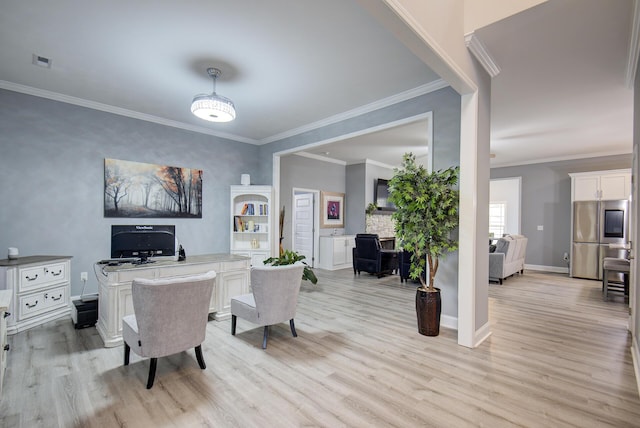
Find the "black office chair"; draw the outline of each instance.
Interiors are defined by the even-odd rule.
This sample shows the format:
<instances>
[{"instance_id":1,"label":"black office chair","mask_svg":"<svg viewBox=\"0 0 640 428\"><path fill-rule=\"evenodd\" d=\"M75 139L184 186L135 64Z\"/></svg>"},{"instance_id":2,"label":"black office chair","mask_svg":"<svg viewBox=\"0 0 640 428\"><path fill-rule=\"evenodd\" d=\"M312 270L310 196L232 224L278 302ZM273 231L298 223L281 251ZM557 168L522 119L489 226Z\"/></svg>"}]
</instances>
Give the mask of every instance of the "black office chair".
<instances>
[{"instance_id":1,"label":"black office chair","mask_svg":"<svg viewBox=\"0 0 640 428\"><path fill-rule=\"evenodd\" d=\"M382 248L377 234L357 234L355 238L355 246L353 250L353 264L354 274L364 271L376 275L380 278L385 274L391 274L398 268L397 250L386 250Z\"/></svg>"},{"instance_id":2,"label":"black office chair","mask_svg":"<svg viewBox=\"0 0 640 428\"><path fill-rule=\"evenodd\" d=\"M401 283L407 281L409 278L411 262L411 257L412 253L406 250L401 251L398 256L399 259L398 262L399 275L401 280Z\"/></svg>"}]
</instances>

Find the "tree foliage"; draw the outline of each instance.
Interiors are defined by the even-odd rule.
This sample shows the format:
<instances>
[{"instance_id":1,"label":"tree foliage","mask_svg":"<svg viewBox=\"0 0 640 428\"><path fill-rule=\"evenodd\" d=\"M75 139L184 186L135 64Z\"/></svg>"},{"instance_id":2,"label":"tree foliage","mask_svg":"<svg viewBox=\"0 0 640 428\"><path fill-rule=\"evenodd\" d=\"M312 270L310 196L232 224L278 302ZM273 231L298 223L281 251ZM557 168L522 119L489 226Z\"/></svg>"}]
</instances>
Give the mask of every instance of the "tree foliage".
<instances>
[{"instance_id":1,"label":"tree foliage","mask_svg":"<svg viewBox=\"0 0 640 428\"><path fill-rule=\"evenodd\" d=\"M427 262L429 266L429 275L428 290L434 291L434 278L437 272L440 257L458 248L458 241L451 239L451 234L458 226L458 212L459 194L457 187L459 167L455 167L428 173L424 167L416 164L413 153L406 153L403 158L402 169L395 169L393 178L389 182L389 199L397 208L394 215L396 235L403 249L412 252L410 278L420 280L421 288L426 289L424 274Z\"/></svg>"}]
</instances>

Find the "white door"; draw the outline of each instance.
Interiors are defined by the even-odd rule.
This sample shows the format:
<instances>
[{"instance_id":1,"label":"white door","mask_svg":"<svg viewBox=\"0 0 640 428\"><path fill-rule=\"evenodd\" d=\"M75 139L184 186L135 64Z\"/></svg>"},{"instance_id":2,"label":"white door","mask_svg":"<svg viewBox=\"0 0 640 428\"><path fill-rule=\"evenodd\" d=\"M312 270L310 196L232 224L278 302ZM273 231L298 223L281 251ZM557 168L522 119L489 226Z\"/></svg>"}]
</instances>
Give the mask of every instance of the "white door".
<instances>
[{"instance_id":1,"label":"white door","mask_svg":"<svg viewBox=\"0 0 640 428\"><path fill-rule=\"evenodd\" d=\"M312 267L314 266L314 216L313 193L302 193L294 195L294 232L293 249L300 254L305 256L305 262Z\"/></svg>"}]
</instances>

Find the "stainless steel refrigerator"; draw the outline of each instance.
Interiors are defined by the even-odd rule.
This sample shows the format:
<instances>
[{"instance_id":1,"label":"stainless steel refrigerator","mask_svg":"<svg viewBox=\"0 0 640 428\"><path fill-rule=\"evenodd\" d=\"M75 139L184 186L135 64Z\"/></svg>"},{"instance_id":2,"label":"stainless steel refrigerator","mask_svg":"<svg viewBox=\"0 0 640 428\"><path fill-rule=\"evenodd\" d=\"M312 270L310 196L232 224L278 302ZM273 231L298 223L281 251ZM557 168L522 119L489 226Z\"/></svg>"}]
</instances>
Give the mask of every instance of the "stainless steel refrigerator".
<instances>
[{"instance_id":1,"label":"stainless steel refrigerator","mask_svg":"<svg viewBox=\"0 0 640 428\"><path fill-rule=\"evenodd\" d=\"M629 203L626 199L616 201L575 201L573 207L573 235L571 265L571 276L590 279L602 280L602 262L605 257L627 258L627 250L621 247L628 245L629 237ZM609 280L622 280L619 274L612 273Z\"/></svg>"}]
</instances>

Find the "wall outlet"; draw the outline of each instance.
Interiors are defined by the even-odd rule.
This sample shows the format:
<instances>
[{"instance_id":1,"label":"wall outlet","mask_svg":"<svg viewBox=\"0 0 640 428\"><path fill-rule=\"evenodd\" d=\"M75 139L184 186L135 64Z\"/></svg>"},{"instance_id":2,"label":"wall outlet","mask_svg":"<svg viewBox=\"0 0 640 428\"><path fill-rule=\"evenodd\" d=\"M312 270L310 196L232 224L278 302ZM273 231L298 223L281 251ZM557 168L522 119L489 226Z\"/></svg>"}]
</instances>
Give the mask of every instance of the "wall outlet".
<instances>
[{"instance_id":1,"label":"wall outlet","mask_svg":"<svg viewBox=\"0 0 640 428\"><path fill-rule=\"evenodd\" d=\"M543 231L544 227L543 229L543 225L538 225L537 228L538 231Z\"/></svg>"},{"instance_id":2,"label":"wall outlet","mask_svg":"<svg viewBox=\"0 0 640 428\"><path fill-rule=\"evenodd\" d=\"M81 281L87 281L88 279L88 273L86 272L81 272L80 278L81 276Z\"/></svg>"}]
</instances>

